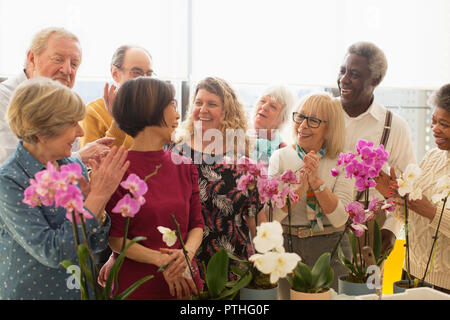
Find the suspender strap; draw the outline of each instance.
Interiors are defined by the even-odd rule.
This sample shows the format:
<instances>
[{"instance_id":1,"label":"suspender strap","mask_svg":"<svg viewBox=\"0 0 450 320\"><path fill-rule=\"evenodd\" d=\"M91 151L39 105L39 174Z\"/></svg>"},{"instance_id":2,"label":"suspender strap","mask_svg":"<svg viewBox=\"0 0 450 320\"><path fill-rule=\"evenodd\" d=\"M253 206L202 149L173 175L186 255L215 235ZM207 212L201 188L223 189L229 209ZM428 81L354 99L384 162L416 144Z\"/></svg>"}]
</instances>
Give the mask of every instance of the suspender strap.
<instances>
[{"instance_id":1,"label":"suspender strap","mask_svg":"<svg viewBox=\"0 0 450 320\"><path fill-rule=\"evenodd\" d=\"M389 137L391 127L392 119L392 112L389 110L387 110L386 115L385 121L384 128L380 142L385 148ZM363 192L359 192L358 190L356 197L356 201L358 201L361 199Z\"/></svg>"},{"instance_id":2,"label":"suspender strap","mask_svg":"<svg viewBox=\"0 0 450 320\"><path fill-rule=\"evenodd\" d=\"M382 143L385 148L389 137L391 127L392 119L392 112L389 110L387 110L386 115L385 123L383 132L380 143L381 145Z\"/></svg>"}]
</instances>

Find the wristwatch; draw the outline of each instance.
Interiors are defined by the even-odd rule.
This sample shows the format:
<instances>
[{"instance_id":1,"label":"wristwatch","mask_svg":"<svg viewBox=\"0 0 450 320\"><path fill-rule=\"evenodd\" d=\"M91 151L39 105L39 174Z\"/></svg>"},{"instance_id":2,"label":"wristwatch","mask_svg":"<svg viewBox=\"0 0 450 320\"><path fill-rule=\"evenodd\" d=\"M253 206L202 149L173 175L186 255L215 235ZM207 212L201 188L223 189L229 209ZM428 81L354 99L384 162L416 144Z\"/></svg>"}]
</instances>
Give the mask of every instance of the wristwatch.
<instances>
[{"instance_id":1,"label":"wristwatch","mask_svg":"<svg viewBox=\"0 0 450 320\"><path fill-rule=\"evenodd\" d=\"M325 183L321 184L317 189L313 190L314 193L325 191L324 190L326 186L325 185Z\"/></svg>"}]
</instances>

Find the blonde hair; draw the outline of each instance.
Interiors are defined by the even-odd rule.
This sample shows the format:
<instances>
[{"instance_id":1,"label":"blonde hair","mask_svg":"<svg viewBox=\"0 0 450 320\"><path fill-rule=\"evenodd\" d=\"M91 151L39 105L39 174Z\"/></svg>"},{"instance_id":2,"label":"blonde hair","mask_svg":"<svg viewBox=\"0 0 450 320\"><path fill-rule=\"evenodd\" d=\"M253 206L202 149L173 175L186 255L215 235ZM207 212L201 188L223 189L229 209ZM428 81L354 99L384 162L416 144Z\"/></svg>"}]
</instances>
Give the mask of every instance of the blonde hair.
<instances>
[{"instance_id":1,"label":"blonde hair","mask_svg":"<svg viewBox=\"0 0 450 320\"><path fill-rule=\"evenodd\" d=\"M301 99L295 111L299 112L305 109L312 110L312 114L322 120L326 121L327 129L326 138L324 143L326 151L325 157L331 158L332 159L337 157L343 150L345 146L345 123L343 109L339 99L332 97L329 93L323 92L319 92L310 94ZM293 127L294 141L297 141L295 128Z\"/></svg>"},{"instance_id":2,"label":"blonde hair","mask_svg":"<svg viewBox=\"0 0 450 320\"><path fill-rule=\"evenodd\" d=\"M74 34L67 30L63 28L55 27L49 27L42 30L35 34L28 50L32 52L36 55L40 55L47 47L48 41L51 35L55 34L55 35L63 38L72 39L79 43L79 39ZM25 60L25 69L27 66L27 60Z\"/></svg>"},{"instance_id":3,"label":"blonde hair","mask_svg":"<svg viewBox=\"0 0 450 320\"><path fill-rule=\"evenodd\" d=\"M67 87L56 81L42 77L37 77L26 81L20 84L14 92L9 105L8 114L8 118L10 127L17 137L27 143L38 143L38 136L45 137L49 137L58 136L68 126L83 119L86 111L84 102L80 96Z\"/></svg>"},{"instance_id":4,"label":"blonde hair","mask_svg":"<svg viewBox=\"0 0 450 320\"><path fill-rule=\"evenodd\" d=\"M226 137L226 131L231 129L234 130L242 130L246 132L248 128L248 123L245 111L243 105L239 100L236 93L226 81L217 77L207 77L198 83L194 92L191 98L191 104L188 112L188 116L181 125L181 127L183 138L192 137L194 133L194 126L193 111L195 106L194 102L199 90L203 89L218 96L221 100L223 104L223 117L218 129L222 133L223 137ZM249 139L247 135L245 135L246 147L245 153L248 155Z\"/></svg>"}]
</instances>

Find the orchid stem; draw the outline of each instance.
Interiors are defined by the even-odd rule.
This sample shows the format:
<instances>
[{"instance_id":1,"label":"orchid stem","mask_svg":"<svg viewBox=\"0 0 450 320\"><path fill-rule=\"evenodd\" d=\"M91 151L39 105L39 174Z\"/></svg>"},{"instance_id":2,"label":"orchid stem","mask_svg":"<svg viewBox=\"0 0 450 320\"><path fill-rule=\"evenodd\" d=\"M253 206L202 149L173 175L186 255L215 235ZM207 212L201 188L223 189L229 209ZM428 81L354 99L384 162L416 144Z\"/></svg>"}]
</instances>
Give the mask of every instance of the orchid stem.
<instances>
[{"instance_id":1,"label":"orchid stem","mask_svg":"<svg viewBox=\"0 0 450 320\"><path fill-rule=\"evenodd\" d=\"M184 255L193 281L195 285L197 293L197 296L200 296L200 290L199 290L197 282L195 280L194 273L192 269L192 265L189 258L187 250L186 250L184 242L181 236L180 227L180 226L175 217L172 213L171 216L176 228L176 234L180 242L182 249Z\"/></svg>"},{"instance_id":2,"label":"orchid stem","mask_svg":"<svg viewBox=\"0 0 450 320\"><path fill-rule=\"evenodd\" d=\"M72 219L72 226L75 240L76 252L79 259L80 259L80 255L78 253L78 247L80 243L78 231L76 222L75 213L74 211L71 211ZM89 299L89 295L88 293L86 281L84 273L81 273L80 280L81 290L81 297L82 301L85 295L88 301Z\"/></svg>"},{"instance_id":3,"label":"orchid stem","mask_svg":"<svg viewBox=\"0 0 450 320\"><path fill-rule=\"evenodd\" d=\"M290 250L290 252L294 252L293 250L292 233L291 231L292 227L291 219L292 214L291 213L291 206L290 197L288 196L287 198L288 214L289 227L288 234L288 246Z\"/></svg>"},{"instance_id":4,"label":"orchid stem","mask_svg":"<svg viewBox=\"0 0 450 320\"><path fill-rule=\"evenodd\" d=\"M433 252L438 238L438 234L442 218L444 210L446 206L446 201L447 203L448 195L444 200L443 206L441 211L438 223L433 241L429 258L427 264L424 274L424 275L420 282L420 284L422 287L425 280L430 263L432 259Z\"/></svg>"},{"instance_id":5,"label":"orchid stem","mask_svg":"<svg viewBox=\"0 0 450 320\"><path fill-rule=\"evenodd\" d=\"M409 214L407 204L407 199L405 195L404 199L405 213L405 235L406 255L406 265L408 281L408 286L411 287L411 284L412 280L410 274L410 263L409 244L409 227L408 218Z\"/></svg>"},{"instance_id":6,"label":"orchid stem","mask_svg":"<svg viewBox=\"0 0 450 320\"><path fill-rule=\"evenodd\" d=\"M339 245L342 240L343 236L345 235L348 230L348 229L352 223L351 219L348 219L348 221L346 223L344 231L341 234L333 250L332 251L330 261L332 261L334 256L337 251Z\"/></svg>"}]
</instances>

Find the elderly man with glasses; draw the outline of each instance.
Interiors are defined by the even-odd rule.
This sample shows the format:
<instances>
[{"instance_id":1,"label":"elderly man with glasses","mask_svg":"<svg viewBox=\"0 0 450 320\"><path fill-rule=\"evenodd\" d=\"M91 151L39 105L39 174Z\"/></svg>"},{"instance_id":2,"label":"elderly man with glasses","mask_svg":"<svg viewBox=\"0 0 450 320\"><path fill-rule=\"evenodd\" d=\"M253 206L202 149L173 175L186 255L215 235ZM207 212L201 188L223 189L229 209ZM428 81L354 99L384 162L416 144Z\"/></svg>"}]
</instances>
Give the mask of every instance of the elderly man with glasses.
<instances>
[{"instance_id":1,"label":"elderly man with glasses","mask_svg":"<svg viewBox=\"0 0 450 320\"><path fill-rule=\"evenodd\" d=\"M131 145L133 141L131 137L119 129L111 114L111 109L116 90L124 83L128 80L142 76L146 76L151 77L154 73L152 67L152 58L149 52L144 48L133 46L123 45L116 50L112 58L110 70L112 77L116 84L110 86L106 82L104 90L104 96L94 101L90 102L87 106L87 113L85 118L81 124L84 130L85 134L81 141L81 146L100 138L105 137L111 137L115 138L114 145L123 146L128 149Z\"/></svg>"}]
</instances>

